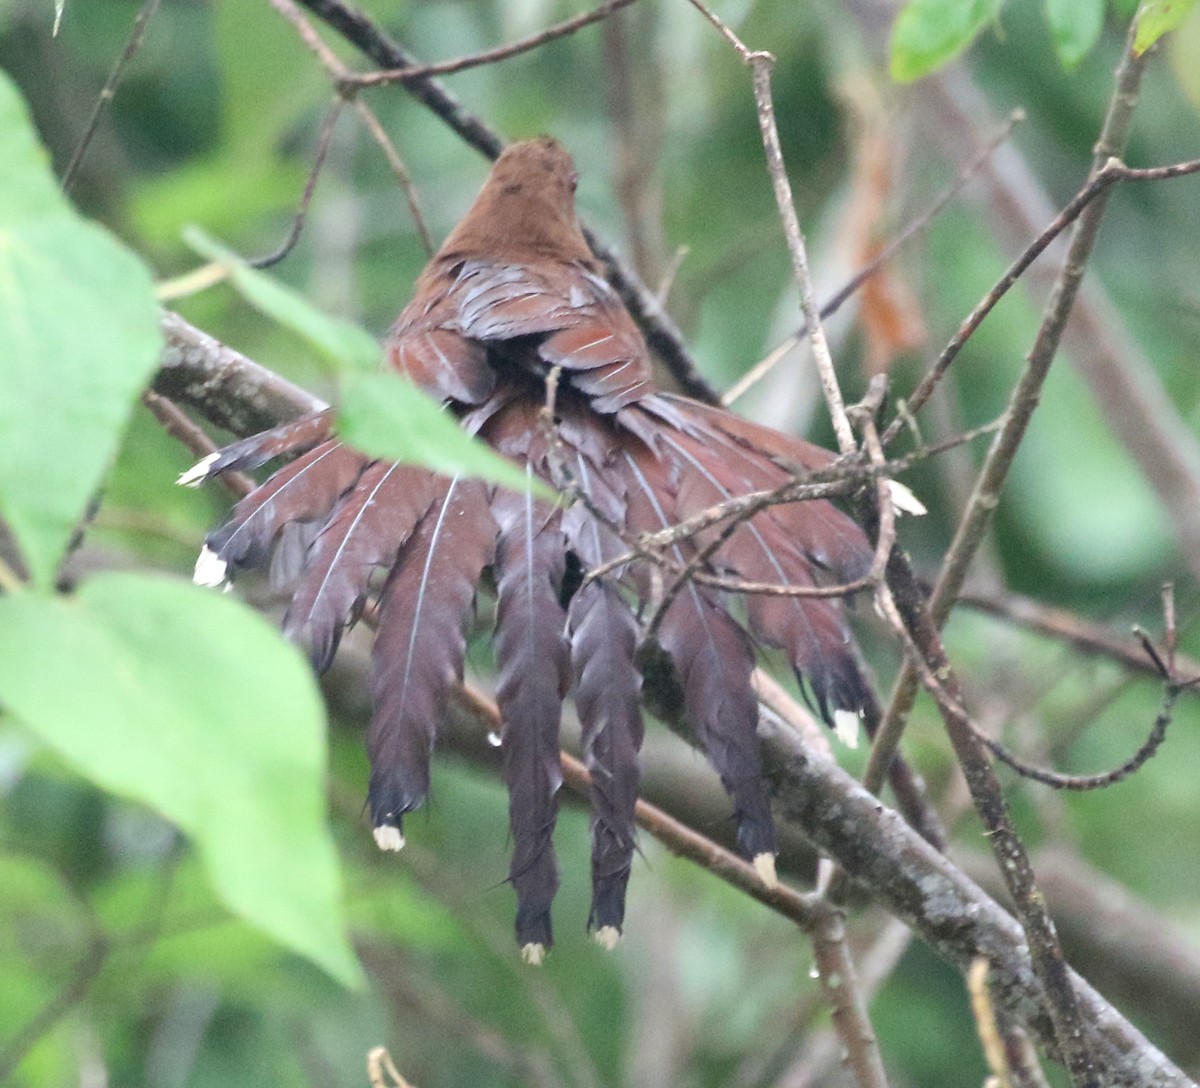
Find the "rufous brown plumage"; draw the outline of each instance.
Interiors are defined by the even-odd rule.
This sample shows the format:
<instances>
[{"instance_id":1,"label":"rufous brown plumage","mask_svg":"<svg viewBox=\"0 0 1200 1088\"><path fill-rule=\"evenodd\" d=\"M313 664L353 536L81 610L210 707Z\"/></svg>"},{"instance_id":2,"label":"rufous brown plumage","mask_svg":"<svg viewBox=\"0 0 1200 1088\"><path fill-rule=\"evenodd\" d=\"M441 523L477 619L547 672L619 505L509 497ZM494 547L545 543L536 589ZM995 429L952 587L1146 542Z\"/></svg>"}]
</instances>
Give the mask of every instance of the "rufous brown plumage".
<instances>
[{"instance_id":1,"label":"rufous brown plumage","mask_svg":"<svg viewBox=\"0 0 1200 1088\"><path fill-rule=\"evenodd\" d=\"M820 448L655 387L645 341L591 253L574 215L574 163L554 140L542 138L513 145L498 159L473 206L426 267L386 342L386 362L444 403L466 428L543 481L572 484L585 499L561 506L474 481L369 459L332 438L329 413L314 415L235 444L196 467L188 482L298 454L238 505L229 523L209 536L197 573L205 582L272 559L272 577L292 594L283 629L307 647L317 668L329 666L343 630L357 619L378 571L384 570L372 664L370 812L379 845L399 849L403 815L421 805L429 790L429 761L448 694L462 676L466 623L482 576L490 569L497 599L493 642L513 845L510 879L517 893L517 938L528 959L538 960L551 943L550 908L559 880L551 841L560 779L558 732L562 701L572 686L592 781L593 899L589 925L606 944L619 935L634 844L644 665L668 666L677 715L688 724L731 794L740 848L769 875L777 841L761 769L751 677L755 643L783 650L826 720L837 710L859 711L865 690L838 600L748 595L734 618L731 596L693 580L684 585L662 615L652 647L644 646L643 619L661 583L644 560L630 560L593 578L587 574L629 554L628 540L663 529L724 500L782 484L795 468L824 468L833 456ZM870 550L860 527L826 501L773 505L737 527L711 558L707 570L753 581L805 586L855 579L869 566ZM714 529L674 544L673 559L684 564L718 532ZM543 421L551 369L558 376L553 436Z\"/></svg>"}]
</instances>

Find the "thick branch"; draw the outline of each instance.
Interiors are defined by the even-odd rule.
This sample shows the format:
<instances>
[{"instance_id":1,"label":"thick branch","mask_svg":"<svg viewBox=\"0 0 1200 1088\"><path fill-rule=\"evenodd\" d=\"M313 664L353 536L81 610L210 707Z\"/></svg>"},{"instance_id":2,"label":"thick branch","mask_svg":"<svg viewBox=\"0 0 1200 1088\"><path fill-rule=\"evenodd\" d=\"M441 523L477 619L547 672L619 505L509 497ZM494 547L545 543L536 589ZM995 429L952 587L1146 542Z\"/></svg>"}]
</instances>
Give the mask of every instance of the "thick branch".
<instances>
[{"instance_id":1,"label":"thick branch","mask_svg":"<svg viewBox=\"0 0 1200 1088\"><path fill-rule=\"evenodd\" d=\"M944 857L926 843L901 818L770 714L759 719L768 771L780 811L854 878L869 887L882 905L915 928L935 950L964 969L979 954L994 965L997 1001L1045 1047L1054 1048L1054 1035L1019 925ZM164 328L168 341L156 385L224 427L251 418L259 428L319 406L319 402L172 315L164 316ZM1084 1016L1084 1038L1106 1067L1112 1085L1183 1087L1192 1083L1080 978L1070 976ZM471 715L480 741L499 724L480 712L478 699L458 703L458 713ZM777 910L769 896L758 896Z\"/></svg>"}]
</instances>

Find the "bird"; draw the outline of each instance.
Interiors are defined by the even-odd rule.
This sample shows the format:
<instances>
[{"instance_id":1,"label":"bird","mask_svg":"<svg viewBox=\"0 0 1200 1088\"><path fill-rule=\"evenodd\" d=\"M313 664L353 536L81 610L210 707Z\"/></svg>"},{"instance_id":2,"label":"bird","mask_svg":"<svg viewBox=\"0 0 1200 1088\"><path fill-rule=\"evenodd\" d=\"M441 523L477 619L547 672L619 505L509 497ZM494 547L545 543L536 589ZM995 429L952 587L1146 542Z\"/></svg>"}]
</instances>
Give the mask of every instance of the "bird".
<instances>
[{"instance_id":1,"label":"bird","mask_svg":"<svg viewBox=\"0 0 1200 1088\"><path fill-rule=\"evenodd\" d=\"M416 280L413 296L386 336L383 362L437 399L469 432L563 495L561 501L367 456L339 441L330 410L308 415L217 451L180 480L191 484L286 459L207 539L196 567L196 581L212 585L264 564L290 598L282 630L307 650L317 671L330 666L343 633L374 600L368 804L375 842L386 851L404 846L403 818L428 798L431 757L448 697L461 677L475 595L488 586L495 599L493 644L512 847L508 878L516 893L515 935L524 960L539 964L552 944L551 906L560 880L552 840L561 778L559 732L564 698L573 695L591 784L591 905L587 928L608 948L621 936L633 857L644 702L652 695L684 724L714 766L730 798L738 848L773 885L777 837L762 767L752 675L757 647L781 649L822 718L861 714L868 692L841 598L741 594L719 584L721 577L804 587L852 584L869 570L873 549L859 524L826 499L791 502L668 540L660 534L707 509L832 464L831 451L657 386L646 340L595 258L575 215L577 173L571 155L551 137L511 143L495 162L476 199ZM635 546L653 533L664 541L657 562ZM691 562L708 580L678 575Z\"/></svg>"}]
</instances>

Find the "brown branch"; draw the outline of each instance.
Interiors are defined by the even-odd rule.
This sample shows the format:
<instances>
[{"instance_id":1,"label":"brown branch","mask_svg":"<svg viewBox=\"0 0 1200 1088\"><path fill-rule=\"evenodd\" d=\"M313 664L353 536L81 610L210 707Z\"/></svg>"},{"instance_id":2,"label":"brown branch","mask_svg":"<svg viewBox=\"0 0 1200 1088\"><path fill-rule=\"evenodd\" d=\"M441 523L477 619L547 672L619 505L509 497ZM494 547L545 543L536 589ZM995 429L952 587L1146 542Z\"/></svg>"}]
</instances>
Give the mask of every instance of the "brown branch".
<instances>
[{"instance_id":1,"label":"brown branch","mask_svg":"<svg viewBox=\"0 0 1200 1088\"><path fill-rule=\"evenodd\" d=\"M802 828L810 839L874 894L882 905L917 929L937 952L964 968L978 954L987 955L996 973L995 999L1045 1047L1055 1048L1055 1034L1045 1011L1043 993L1032 971L1024 934L1018 924L890 810L833 763L808 746L795 730L765 714L760 720L767 774L782 814ZM230 419L258 420L242 434L285 420L315 408L314 399L169 314L163 320L168 342L157 384L178 391L181 402L228 427ZM1085 1012L1084 1035L1104 1062L1114 1084L1184 1087L1191 1082L1094 991L1068 971L1067 975ZM499 725L495 719L473 719L479 739ZM759 899L778 910L770 892L758 882ZM265 405L275 404L275 418L264 417ZM239 411L235 404L243 397L247 406ZM470 714L473 702L458 710Z\"/></svg>"},{"instance_id":2,"label":"brown branch","mask_svg":"<svg viewBox=\"0 0 1200 1088\"><path fill-rule=\"evenodd\" d=\"M1085 281L1062 339L1068 361L1083 380L1115 439L1126 448L1169 518L1184 557L1195 576L1200 576L1200 440L1173 400L1140 340L1136 338L1099 277L1092 277ZM1005 148L982 174L988 205L986 221L1002 248L1019 250L1025 238L1037 233L1054 214L1054 207L1028 161L1014 148ZM959 147L976 139L977 119L987 115L986 101L961 65L952 67L923 82L916 92L923 97L915 113L930 135L956 159ZM1039 305L1051 288L1057 264L1037 261L1023 280L1028 294ZM855 8L860 0L849 0Z\"/></svg>"},{"instance_id":3,"label":"brown branch","mask_svg":"<svg viewBox=\"0 0 1200 1088\"><path fill-rule=\"evenodd\" d=\"M981 149L978 154L959 170L954 181L925 209L884 245L873 258L854 273L818 310L819 319L825 320L833 315L910 240L926 229L933 220L965 187L977 174L993 153L1010 137L1015 126L1025 120L1024 111L1018 110L1012 113L1000 132ZM725 407L735 402L760 380L808 334L807 322L802 325L749 370L722 395L721 402Z\"/></svg>"},{"instance_id":4,"label":"brown branch","mask_svg":"<svg viewBox=\"0 0 1200 1088\"><path fill-rule=\"evenodd\" d=\"M404 194L409 211L427 256L432 256L434 248L415 187L404 163L371 107L358 96L341 94L342 99L351 98L360 119L384 154ZM314 54L338 86L350 73L344 64L326 45L292 0L271 0L272 6L293 26L301 40Z\"/></svg>"},{"instance_id":5,"label":"brown branch","mask_svg":"<svg viewBox=\"0 0 1200 1088\"><path fill-rule=\"evenodd\" d=\"M930 598L930 612L938 628L944 622L962 586L970 562L983 537L1014 458L1039 399L1041 388L1055 355L1105 209L1107 187L1097 188L1094 201L1084 206L1053 295L1026 366L1012 394L1004 426L994 440L977 481L968 509L963 515ZM1122 152L1144 63L1128 46L1116 82L1092 171L1093 175L1101 173L1111 157ZM916 672L907 664L898 678L868 768L872 781L881 780L883 770L896 748L917 690Z\"/></svg>"},{"instance_id":6,"label":"brown branch","mask_svg":"<svg viewBox=\"0 0 1200 1088\"><path fill-rule=\"evenodd\" d=\"M200 427L187 417L179 407L166 397L150 389L143 393L143 403L158 421L166 433L185 447L199 460L217 451L217 446ZM220 474L221 483L237 498L245 497L254 489L255 483L251 477L242 472L230 470Z\"/></svg>"},{"instance_id":7,"label":"brown branch","mask_svg":"<svg viewBox=\"0 0 1200 1088\"><path fill-rule=\"evenodd\" d=\"M91 934L88 946L65 985L9 1040L0 1054L0 1083L7 1082L29 1052L57 1022L83 1000L107 961L111 945L103 932L96 930Z\"/></svg>"},{"instance_id":8,"label":"brown branch","mask_svg":"<svg viewBox=\"0 0 1200 1088\"><path fill-rule=\"evenodd\" d=\"M299 240L319 176L331 145L336 123L345 105L345 99L338 97L330 106L319 130L314 157L302 194L287 235L279 247L270 253L260 257L246 260L252 268L265 269L278 264L288 256Z\"/></svg>"},{"instance_id":9,"label":"brown branch","mask_svg":"<svg viewBox=\"0 0 1200 1088\"><path fill-rule=\"evenodd\" d=\"M1014 594L991 594L967 592L960 597L959 604L995 617L1037 633L1069 644L1083 654L1107 657L1130 671L1156 676L1161 674L1153 662L1137 646L1126 638L1121 638L1067 610L1046 605L1029 598ZM1188 676L1200 674L1200 660L1179 656L1176 663L1177 671Z\"/></svg>"},{"instance_id":10,"label":"brown branch","mask_svg":"<svg viewBox=\"0 0 1200 1088\"><path fill-rule=\"evenodd\" d=\"M349 90L409 82L457 72L498 62L529 51L574 33L587 26L605 19L614 12L631 4L635 0L607 0L594 10L569 19L514 43L454 59L420 65L407 65L365 74L344 76L342 86Z\"/></svg>"},{"instance_id":11,"label":"brown branch","mask_svg":"<svg viewBox=\"0 0 1200 1088\"><path fill-rule=\"evenodd\" d=\"M964 320L931 368L906 401L906 411L913 415L926 404L951 365L987 316L1034 262L1062 232L1072 225L1116 183L1124 181L1158 181L1193 175L1200 172L1200 159L1150 168L1130 168L1115 158L1109 158L1023 252ZM883 435L884 445L890 444L908 422L908 416L898 414Z\"/></svg>"}]
</instances>

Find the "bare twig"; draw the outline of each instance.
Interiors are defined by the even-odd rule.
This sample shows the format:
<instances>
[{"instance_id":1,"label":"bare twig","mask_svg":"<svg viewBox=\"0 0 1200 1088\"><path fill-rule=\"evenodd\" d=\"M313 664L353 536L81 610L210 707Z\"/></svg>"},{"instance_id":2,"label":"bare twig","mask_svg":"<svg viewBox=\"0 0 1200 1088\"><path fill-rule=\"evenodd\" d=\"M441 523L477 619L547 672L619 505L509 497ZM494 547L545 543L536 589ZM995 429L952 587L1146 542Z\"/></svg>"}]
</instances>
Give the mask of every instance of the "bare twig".
<instances>
[{"instance_id":1,"label":"bare twig","mask_svg":"<svg viewBox=\"0 0 1200 1088\"><path fill-rule=\"evenodd\" d=\"M924 406L959 353L990 312L1032 264L1060 234L1077 221L1098 200L1105 197L1114 184L1124 181L1158 181L1187 176L1200 172L1200 159L1150 168L1130 168L1115 158L1108 158L1090 177L1083 187L1015 261L965 319L933 365L906 401L907 415L898 415L886 429L883 439L886 446L898 435L910 416Z\"/></svg>"},{"instance_id":2,"label":"bare twig","mask_svg":"<svg viewBox=\"0 0 1200 1088\"><path fill-rule=\"evenodd\" d=\"M341 99L352 98L354 107L360 119L384 154L404 194L410 213L426 254L432 256L434 249L415 187L401 157L371 107L359 97L341 92ZM325 44L292 0L271 0L273 6L293 27L302 41L313 53L338 86L349 75L349 71L337 56Z\"/></svg>"},{"instance_id":3,"label":"bare twig","mask_svg":"<svg viewBox=\"0 0 1200 1088\"><path fill-rule=\"evenodd\" d=\"M954 181L922 212L912 220L883 247L818 309L821 320L828 319L895 255L904 244L923 231L932 221L965 187L999 146L1009 138L1015 126L1024 120L1024 111L1013 112L1000 132L974 157L960 169ZM775 365L800 343L807 334L807 324L803 323L796 331L770 351L767 356L749 370L722 395L721 403L726 406L734 403L771 371Z\"/></svg>"},{"instance_id":4,"label":"bare twig","mask_svg":"<svg viewBox=\"0 0 1200 1088\"><path fill-rule=\"evenodd\" d=\"M606 18L614 12L631 4L635 0L607 0L594 10L569 19L519 41L505 46L450 60L421 65L408 65L361 75L349 75L342 81L347 88L361 88L408 82L457 72L498 62L529 51L576 32L585 27Z\"/></svg>"},{"instance_id":5,"label":"bare twig","mask_svg":"<svg viewBox=\"0 0 1200 1088\"><path fill-rule=\"evenodd\" d=\"M379 1046L369 1051L366 1059L368 1079L371 1088L412 1088L399 1072L386 1048Z\"/></svg>"},{"instance_id":6,"label":"bare twig","mask_svg":"<svg viewBox=\"0 0 1200 1088\"><path fill-rule=\"evenodd\" d=\"M972 1010L986 1062L997 1088L1014 1088L1010 1073L1004 1042L997 1024L997 1020L987 988L988 960L981 956L972 963L967 973L967 981Z\"/></svg>"},{"instance_id":7,"label":"bare twig","mask_svg":"<svg viewBox=\"0 0 1200 1088\"><path fill-rule=\"evenodd\" d=\"M345 100L339 96L333 102L327 112L319 131L312 165L288 234L281 245L274 251L262 257L246 260L250 266L259 269L266 269L280 262L288 256L300 238L309 206L321 171L331 144L337 121L345 104Z\"/></svg>"},{"instance_id":8,"label":"bare twig","mask_svg":"<svg viewBox=\"0 0 1200 1088\"><path fill-rule=\"evenodd\" d=\"M994 440L967 510L959 526L930 601L928 620L914 613L913 617L924 629L926 660L939 673L950 668L935 632L957 596L971 557L979 545L1035 406L1096 238L1105 205L1103 192L1081 213L1069 251L1025 370L1011 398L1007 421ZM942 711L950 736L1027 933L1036 971L1045 989L1057 1039L1075 1085L1099 1085L1095 1058L1085 1040L1083 1025L1054 926L1047 913L1023 846L1014 832L998 786L984 755L969 718L939 697L939 692L926 683ZM1098 145L1093 175L1123 150L1136 101L1143 63L1127 45ZM898 680L871 759L878 780L898 741L905 717L915 695L917 670L909 663Z\"/></svg>"},{"instance_id":9,"label":"bare twig","mask_svg":"<svg viewBox=\"0 0 1200 1088\"><path fill-rule=\"evenodd\" d=\"M814 956L823 992L830 1006L835 1029L844 1046L842 1062L860 1088L886 1088L888 1083L880 1055L876 1038L867 1013L867 1001L858 980L858 973L849 949L842 910L822 893L816 902L816 920L811 932Z\"/></svg>"},{"instance_id":10,"label":"bare twig","mask_svg":"<svg viewBox=\"0 0 1200 1088\"><path fill-rule=\"evenodd\" d=\"M795 210L790 183L787 176L775 121L769 78L775 59L770 53L760 51L743 56L752 69L755 100L767 162L800 296L801 308L823 391L841 453L848 454L857 448L846 412L824 329L817 309L804 239Z\"/></svg>"},{"instance_id":11,"label":"bare twig","mask_svg":"<svg viewBox=\"0 0 1200 1088\"><path fill-rule=\"evenodd\" d=\"M202 429L191 420L169 398L148 389L143 395L143 402L169 435L178 441L198 459L216 452L217 447ZM239 471L227 471L220 474L221 483L237 498L245 497L256 486L251 477Z\"/></svg>"},{"instance_id":12,"label":"bare twig","mask_svg":"<svg viewBox=\"0 0 1200 1088\"><path fill-rule=\"evenodd\" d=\"M146 0L134 19L130 35L124 48L114 64L106 81L98 96L88 121L62 177L61 186L64 193L70 192L80 165L94 137L104 112L113 98L127 67L141 48L149 22L159 7L161 0Z\"/></svg>"},{"instance_id":13,"label":"bare twig","mask_svg":"<svg viewBox=\"0 0 1200 1088\"><path fill-rule=\"evenodd\" d=\"M59 1020L84 999L106 962L110 949L109 941L98 928L91 933L88 946L65 985L26 1023L22 1025L16 1035L7 1040L4 1050L0 1055L0 1082L7 1082L30 1050Z\"/></svg>"}]
</instances>

